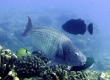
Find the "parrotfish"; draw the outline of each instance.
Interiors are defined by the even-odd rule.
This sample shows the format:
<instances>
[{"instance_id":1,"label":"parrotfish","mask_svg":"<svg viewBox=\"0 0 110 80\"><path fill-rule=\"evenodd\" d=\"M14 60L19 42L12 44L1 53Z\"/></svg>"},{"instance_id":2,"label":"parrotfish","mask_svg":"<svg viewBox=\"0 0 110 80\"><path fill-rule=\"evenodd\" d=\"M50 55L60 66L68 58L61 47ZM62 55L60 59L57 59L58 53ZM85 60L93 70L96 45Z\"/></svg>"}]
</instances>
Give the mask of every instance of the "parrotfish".
<instances>
[{"instance_id":1,"label":"parrotfish","mask_svg":"<svg viewBox=\"0 0 110 80\"><path fill-rule=\"evenodd\" d=\"M28 36L26 35L30 36L33 43L37 48L38 49L44 53L47 57L51 59L51 63L47 64L50 66L58 64L63 64L73 66L80 66L85 64L86 62L86 56L74 45L70 39L61 32L53 28L47 27L40 27L34 28L32 24L31 20L28 16L28 22L26 26L26 28L22 35L23 36Z\"/></svg>"},{"instance_id":2,"label":"parrotfish","mask_svg":"<svg viewBox=\"0 0 110 80\"><path fill-rule=\"evenodd\" d=\"M65 23L62 25L63 30L65 30L67 32L75 35L80 34L84 35L84 34L86 31L87 29L88 31L92 36L93 32L93 24L91 22L88 26L88 28L86 28L86 24L85 24L84 20L80 19L71 19L69 20Z\"/></svg>"}]
</instances>

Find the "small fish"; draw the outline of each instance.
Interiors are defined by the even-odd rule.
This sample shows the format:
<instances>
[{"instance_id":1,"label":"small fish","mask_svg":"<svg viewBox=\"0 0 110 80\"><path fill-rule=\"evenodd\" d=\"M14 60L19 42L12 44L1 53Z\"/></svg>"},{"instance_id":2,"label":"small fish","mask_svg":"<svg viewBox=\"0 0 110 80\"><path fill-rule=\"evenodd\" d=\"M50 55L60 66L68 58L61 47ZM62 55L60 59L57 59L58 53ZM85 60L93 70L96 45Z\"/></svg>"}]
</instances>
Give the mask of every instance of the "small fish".
<instances>
[{"instance_id":1,"label":"small fish","mask_svg":"<svg viewBox=\"0 0 110 80\"><path fill-rule=\"evenodd\" d=\"M84 34L86 31L87 30L86 25L83 20L79 19L70 19L72 20L68 20L65 24L62 25L63 30L65 30L67 32L75 35L80 34L84 35ZM93 34L93 24L91 22L88 26L88 30L91 35Z\"/></svg>"},{"instance_id":2,"label":"small fish","mask_svg":"<svg viewBox=\"0 0 110 80\"><path fill-rule=\"evenodd\" d=\"M16 51L16 55L19 57L26 56L31 54L31 52L24 48L21 48Z\"/></svg>"},{"instance_id":3,"label":"small fish","mask_svg":"<svg viewBox=\"0 0 110 80\"><path fill-rule=\"evenodd\" d=\"M53 61L49 64L48 65L50 66L58 64L64 64L74 66L80 66L85 64L86 62L86 56L77 48L76 47L69 38L62 33L57 30L53 28L40 27L34 28L32 25L31 20L28 16L28 22L25 30L22 35L22 36L26 36L28 35L30 36L33 43L37 48L39 50L43 52L46 56L52 60Z\"/></svg>"},{"instance_id":4,"label":"small fish","mask_svg":"<svg viewBox=\"0 0 110 80\"><path fill-rule=\"evenodd\" d=\"M88 57L87 56L87 60L85 65L81 66L74 66L69 70L72 71L79 71L84 70L92 66L93 64L94 62L95 64L94 58Z\"/></svg>"}]
</instances>

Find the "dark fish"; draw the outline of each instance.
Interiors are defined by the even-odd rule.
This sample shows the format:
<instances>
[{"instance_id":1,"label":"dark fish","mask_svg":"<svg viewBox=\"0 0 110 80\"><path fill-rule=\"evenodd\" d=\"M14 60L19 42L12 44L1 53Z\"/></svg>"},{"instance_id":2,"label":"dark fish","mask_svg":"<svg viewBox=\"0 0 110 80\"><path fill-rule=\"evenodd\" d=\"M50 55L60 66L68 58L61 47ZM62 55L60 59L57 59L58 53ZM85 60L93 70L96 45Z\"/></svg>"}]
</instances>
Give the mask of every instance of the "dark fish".
<instances>
[{"instance_id":1,"label":"dark fish","mask_svg":"<svg viewBox=\"0 0 110 80\"><path fill-rule=\"evenodd\" d=\"M87 60L85 65L81 66L74 66L69 70L72 71L79 71L84 70L90 67L90 65L91 67L94 62L95 64L94 58L88 57L87 56Z\"/></svg>"},{"instance_id":2,"label":"dark fish","mask_svg":"<svg viewBox=\"0 0 110 80\"><path fill-rule=\"evenodd\" d=\"M66 22L66 23L62 25L63 30L65 30L67 32L75 35L80 34L84 35L84 34L86 31L87 30L86 25L84 21L85 20L77 19L72 19ZM91 22L88 26L88 30L91 35L93 34L93 26Z\"/></svg>"},{"instance_id":3,"label":"dark fish","mask_svg":"<svg viewBox=\"0 0 110 80\"><path fill-rule=\"evenodd\" d=\"M55 65L58 64L64 64L74 66L80 66L85 64L86 62L86 57L72 42L69 38L59 31L53 28L45 27L40 27L34 28L32 25L31 19L28 16L28 22L26 26L26 28L22 35L23 36L29 35L32 38L30 38L33 43L37 48L39 50L43 52L46 56L52 60L52 61L49 66Z\"/></svg>"},{"instance_id":4,"label":"dark fish","mask_svg":"<svg viewBox=\"0 0 110 80\"><path fill-rule=\"evenodd\" d=\"M93 34L93 24L91 22L88 26L88 30L91 35Z\"/></svg>"}]
</instances>

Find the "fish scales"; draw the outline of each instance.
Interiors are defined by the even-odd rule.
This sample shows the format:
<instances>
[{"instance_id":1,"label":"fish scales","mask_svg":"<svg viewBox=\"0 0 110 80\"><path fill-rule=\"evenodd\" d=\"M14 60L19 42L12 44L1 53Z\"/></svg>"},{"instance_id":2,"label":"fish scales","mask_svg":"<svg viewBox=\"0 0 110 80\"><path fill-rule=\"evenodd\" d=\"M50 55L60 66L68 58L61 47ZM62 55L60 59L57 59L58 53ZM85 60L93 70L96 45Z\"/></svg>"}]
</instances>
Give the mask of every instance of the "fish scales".
<instances>
[{"instance_id":1,"label":"fish scales","mask_svg":"<svg viewBox=\"0 0 110 80\"><path fill-rule=\"evenodd\" d=\"M69 38L67 37L62 33L54 29L50 28L39 28L35 30L33 30L29 33L31 34L31 39L33 43L38 49L43 51L46 55L51 56L55 56L55 52L59 49L57 49L59 44L59 40L61 43L67 40L69 40Z\"/></svg>"}]
</instances>

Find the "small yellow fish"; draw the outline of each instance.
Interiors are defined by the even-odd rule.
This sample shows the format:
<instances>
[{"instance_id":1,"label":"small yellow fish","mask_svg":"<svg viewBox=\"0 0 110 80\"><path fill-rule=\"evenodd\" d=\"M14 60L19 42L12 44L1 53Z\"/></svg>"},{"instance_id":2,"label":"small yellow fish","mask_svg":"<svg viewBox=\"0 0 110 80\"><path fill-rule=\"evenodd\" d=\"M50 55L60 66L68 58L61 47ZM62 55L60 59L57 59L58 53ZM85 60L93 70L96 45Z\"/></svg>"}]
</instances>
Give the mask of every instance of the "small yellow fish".
<instances>
[{"instance_id":1,"label":"small yellow fish","mask_svg":"<svg viewBox=\"0 0 110 80\"><path fill-rule=\"evenodd\" d=\"M28 50L24 48L21 48L16 51L16 55L19 57L26 56L31 54L29 50L28 52Z\"/></svg>"}]
</instances>

